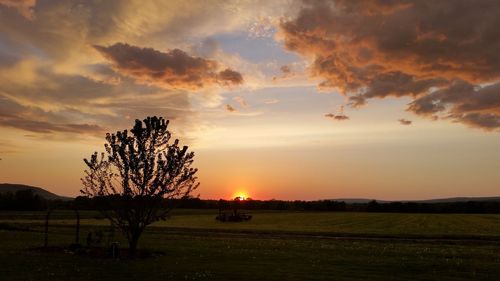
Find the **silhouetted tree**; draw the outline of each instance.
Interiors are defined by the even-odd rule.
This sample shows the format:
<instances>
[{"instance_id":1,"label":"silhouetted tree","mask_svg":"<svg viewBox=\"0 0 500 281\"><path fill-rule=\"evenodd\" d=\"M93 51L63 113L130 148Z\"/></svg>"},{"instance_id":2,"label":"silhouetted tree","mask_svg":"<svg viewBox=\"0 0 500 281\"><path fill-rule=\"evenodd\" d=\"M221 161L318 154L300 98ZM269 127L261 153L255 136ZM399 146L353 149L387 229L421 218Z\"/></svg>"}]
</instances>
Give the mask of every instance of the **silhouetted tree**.
<instances>
[{"instance_id":1,"label":"silhouetted tree","mask_svg":"<svg viewBox=\"0 0 500 281\"><path fill-rule=\"evenodd\" d=\"M173 206L164 206L163 202L172 202L164 199L179 199L186 198L199 184L195 176L197 169L191 167L194 156L194 152L188 152L188 146L180 147L178 139L171 142L171 134L167 129L169 121L159 117L149 117L142 121L136 120L133 129L106 135L105 152L100 154L96 152L88 159L83 159L87 166L82 182L84 187L81 191L85 196L94 197L99 203L102 212L111 222L115 226L124 233L128 241L131 255L135 254L139 238L146 226L160 219L164 219Z\"/></svg>"}]
</instances>

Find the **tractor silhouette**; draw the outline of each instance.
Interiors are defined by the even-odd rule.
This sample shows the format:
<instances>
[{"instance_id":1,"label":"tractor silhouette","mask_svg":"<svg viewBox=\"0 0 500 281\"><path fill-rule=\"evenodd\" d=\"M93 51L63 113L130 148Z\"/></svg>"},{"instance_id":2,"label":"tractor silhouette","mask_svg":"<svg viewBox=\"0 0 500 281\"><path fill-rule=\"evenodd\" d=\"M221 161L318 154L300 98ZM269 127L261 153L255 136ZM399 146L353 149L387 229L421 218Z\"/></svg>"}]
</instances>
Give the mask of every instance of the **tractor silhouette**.
<instances>
[{"instance_id":1,"label":"tractor silhouette","mask_svg":"<svg viewBox=\"0 0 500 281\"><path fill-rule=\"evenodd\" d=\"M216 217L216 220L223 222L237 222L248 221L252 219L252 216L238 211L240 207L243 200L239 197L236 197L232 202L228 202L224 200L220 199L219 202L219 213Z\"/></svg>"}]
</instances>

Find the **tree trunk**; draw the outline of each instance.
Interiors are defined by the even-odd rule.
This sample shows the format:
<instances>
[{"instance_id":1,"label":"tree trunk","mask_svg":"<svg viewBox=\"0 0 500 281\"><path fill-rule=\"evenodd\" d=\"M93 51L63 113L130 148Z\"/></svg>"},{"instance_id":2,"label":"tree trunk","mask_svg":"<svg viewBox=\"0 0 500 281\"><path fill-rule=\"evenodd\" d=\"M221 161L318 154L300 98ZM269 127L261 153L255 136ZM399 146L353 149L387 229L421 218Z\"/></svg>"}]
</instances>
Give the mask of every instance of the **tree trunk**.
<instances>
[{"instance_id":1,"label":"tree trunk","mask_svg":"<svg viewBox=\"0 0 500 281\"><path fill-rule=\"evenodd\" d=\"M138 241L140 236L141 232L137 231L132 233L128 242L129 242L129 253L130 257L135 257L137 250Z\"/></svg>"}]
</instances>

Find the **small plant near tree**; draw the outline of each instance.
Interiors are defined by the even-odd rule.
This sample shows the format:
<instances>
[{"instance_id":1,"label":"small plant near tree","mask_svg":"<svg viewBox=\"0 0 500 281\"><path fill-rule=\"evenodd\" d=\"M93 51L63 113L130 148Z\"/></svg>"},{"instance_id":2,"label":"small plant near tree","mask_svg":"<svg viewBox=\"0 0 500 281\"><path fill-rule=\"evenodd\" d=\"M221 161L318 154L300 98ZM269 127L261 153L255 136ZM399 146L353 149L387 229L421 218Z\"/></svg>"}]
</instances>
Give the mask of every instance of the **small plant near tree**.
<instances>
[{"instance_id":1,"label":"small plant near tree","mask_svg":"<svg viewBox=\"0 0 500 281\"><path fill-rule=\"evenodd\" d=\"M82 179L83 187L81 193L86 196L94 198L100 207L101 212L113 225L123 232L128 241L131 256L135 255L139 239L145 228L152 223L164 218L172 208L172 199L182 199L188 197L199 185L196 175L197 169L193 168L194 152L188 152L188 146L179 146L179 139L171 140L171 134L168 129L169 121L157 116L140 120L136 120L133 128L129 131L119 131L113 134L106 134L105 152L100 153L96 152L88 159L84 159L86 166L85 175Z\"/></svg>"}]
</instances>

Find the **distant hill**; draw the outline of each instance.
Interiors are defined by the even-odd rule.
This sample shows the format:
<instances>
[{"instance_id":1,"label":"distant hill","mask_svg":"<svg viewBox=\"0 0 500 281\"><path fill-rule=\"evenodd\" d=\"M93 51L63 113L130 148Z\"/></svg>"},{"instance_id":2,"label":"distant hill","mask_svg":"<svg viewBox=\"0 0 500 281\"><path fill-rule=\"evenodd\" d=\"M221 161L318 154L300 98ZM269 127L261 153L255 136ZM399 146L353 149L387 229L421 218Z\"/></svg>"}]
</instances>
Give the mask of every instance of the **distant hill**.
<instances>
[{"instance_id":1,"label":"distant hill","mask_svg":"<svg viewBox=\"0 0 500 281\"><path fill-rule=\"evenodd\" d=\"M459 202L467 202L471 201L476 202L485 202L489 201L490 202L500 202L500 197L454 197L452 198L446 198L436 199L422 200L408 201L408 202L429 203L440 203Z\"/></svg>"},{"instance_id":2,"label":"distant hill","mask_svg":"<svg viewBox=\"0 0 500 281\"><path fill-rule=\"evenodd\" d=\"M43 198L50 200L71 200L74 198L62 196L57 195L42 188L26 185L18 184L0 183L0 193L5 193L9 192L14 193L20 190L33 190L33 193L38 195Z\"/></svg>"},{"instance_id":3,"label":"distant hill","mask_svg":"<svg viewBox=\"0 0 500 281\"><path fill-rule=\"evenodd\" d=\"M347 204L364 204L369 202L375 200L379 203L388 203L392 201L380 200L375 199L357 198L338 198L336 199L330 199L328 200L340 201L338 202L342 201L346 203Z\"/></svg>"},{"instance_id":4,"label":"distant hill","mask_svg":"<svg viewBox=\"0 0 500 281\"><path fill-rule=\"evenodd\" d=\"M454 197L450 198L441 198L437 199L419 200L392 200L394 201L384 200L371 199L361 198L346 198L330 199L336 201L343 201L348 204L363 203L367 203L371 201L375 200L379 203L403 202L426 203L442 203L463 202L467 202L471 201L476 202L500 202L500 197Z\"/></svg>"}]
</instances>

